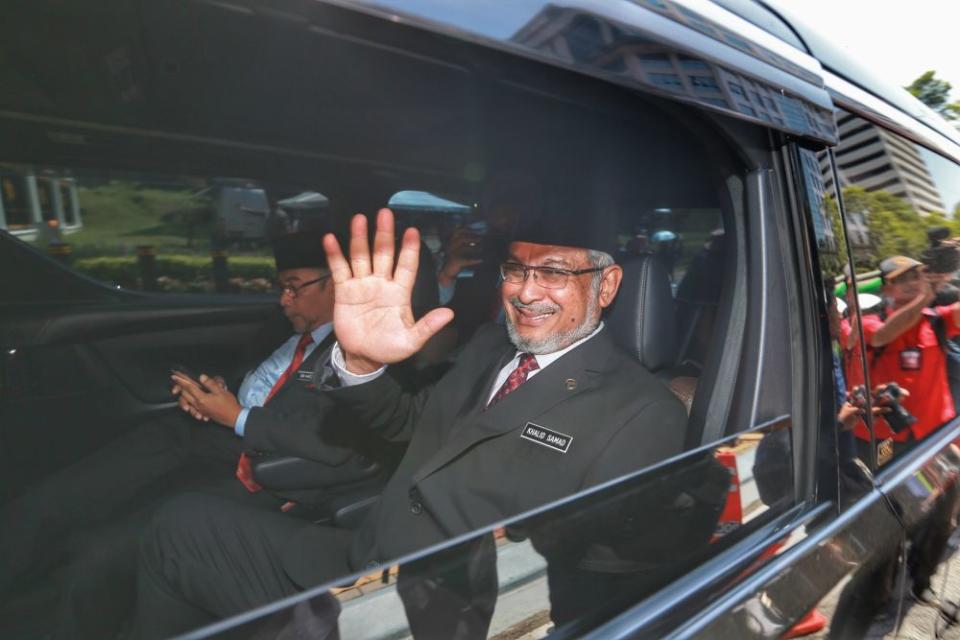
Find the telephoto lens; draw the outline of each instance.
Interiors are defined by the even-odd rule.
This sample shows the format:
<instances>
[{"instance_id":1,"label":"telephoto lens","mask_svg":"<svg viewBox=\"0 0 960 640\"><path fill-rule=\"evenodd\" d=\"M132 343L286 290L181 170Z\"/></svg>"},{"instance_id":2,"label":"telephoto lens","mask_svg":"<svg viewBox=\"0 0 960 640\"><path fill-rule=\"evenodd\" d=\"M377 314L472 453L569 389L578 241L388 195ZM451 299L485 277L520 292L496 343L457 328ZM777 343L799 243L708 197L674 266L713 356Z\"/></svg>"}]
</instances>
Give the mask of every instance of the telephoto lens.
<instances>
[{"instance_id":1,"label":"telephoto lens","mask_svg":"<svg viewBox=\"0 0 960 640\"><path fill-rule=\"evenodd\" d=\"M928 272L938 274L950 274L954 273L960 269L960 248L952 242L942 242L936 246L926 249L921 256L921 260L926 266Z\"/></svg>"}]
</instances>

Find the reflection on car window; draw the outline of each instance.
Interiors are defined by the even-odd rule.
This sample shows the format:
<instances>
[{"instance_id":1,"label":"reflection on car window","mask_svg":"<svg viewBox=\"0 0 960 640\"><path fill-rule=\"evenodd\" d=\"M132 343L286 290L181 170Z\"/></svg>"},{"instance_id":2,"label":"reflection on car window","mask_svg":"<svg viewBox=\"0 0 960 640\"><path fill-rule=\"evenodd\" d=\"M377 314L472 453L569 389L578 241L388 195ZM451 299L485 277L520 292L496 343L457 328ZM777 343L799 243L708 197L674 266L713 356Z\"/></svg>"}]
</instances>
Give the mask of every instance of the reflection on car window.
<instances>
[{"instance_id":1,"label":"reflection on car window","mask_svg":"<svg viewBox=\"0 0 960 640\"><path fill-rule=\"evenodd\" d=\"M309 229L326 222L329 201L320 191L232 178L204 178L135 173L53 169L23 165L1 166L3 221L10 232L85 275L112 287L167 293L266 293L273 290L274 271L269 241L279 235Z\"/></svg>"},{"instance_id":2,"label":"reflection on car window","mask_svg":"<svg viewBox=\"0 0 960 640\"><path fill-rule=\"evenodd\" d=\"M222 297L176 296L176 309L128 308L124 297L85 318L90 334L69 334L73 309L51 311L65 328L63 340L93 364L88 379L105 407L133 407L80 448L65 440L12 502L28 514L30 504L69 504L94 534L110 531L124 540L106 586L83 545L73 546L72 518L52 508L55 526L39 527L67 550L56 567L21 557L18 570L26 588L56 592L59 569L91 579L88 585L137 595L137 606L118 600L114 629L130 623L143 635L172 635L326 583L335 589L305 603L309 620L369 620L376 584L392 596L403 622L418 637L476 636L529 621L529 608L496 618L497 607L523 582L537 590L537 622L577 635L778 518L796 504L786 268L760 274L753 251L780 262L777 226L750 220L746 169L732 139L766 140L766 131L748 126L729 135L691 108L617 90L596 101L591 78L532 74L537 86L473 76L474 65L440 64L426 55L398 56L397 49L294 28L276 55L287 65L319 46L345 47L393 84L376 93L397 98L390 108L371 107L368 81L335 65L315 65L324 82L300 83L305 105L322 86L323 108L303 146L311 153L285 155L285 147L236 147L240 178L215 165L221 157L177 139L172 157L202 156L193 175L10 164L3 167L5 223L21 238L103 284L154 293L268 293L274 279L270 240L323 224L343 230L353 214L390 206L400 232L412 226L421 232L417 282L411 283L409 321L442 304L454 311L453 321L387 371L347 372L351 350L404 332L363 327L350 339L330 325L317 337L285 325L282 357L246 363L252 372L273 371L260 401L209 427L250 458L320 462L324 483L274 486L234 450L209 486L148 477L149 490L132 490L94 511L71 499L85 468L107 476L97 455L145 430L163 440L172 404L168 354L196 352L231 365L259 317ZM374 433L407 452L380 467L342 463L344 456L368 457L343 434ZM246 57L255 38L233 39L252 26L218 5L200 4L196 11L234 26L216 34ZM250 136L300 140L302 120L271 117ZM716 93L700 61L671 56L701 93ZM120 485L132 487L135 475L151 470L135 456L121 456ZM260 585L218 571L256 565L272 578ZM192 447L199 426L179 420L174 431ZM292 408L273 392L289 383L303 396ZM774 106L741 83L743 104ZM188 564L211 589L185 586ZM102 416L94 407L70 417L85 425ZM223 553L222 562L180 562L191 556ZM271 426L293 415L295 437ZM174 608L157 607L157 593L176 594ZM279 633L289 619L257 622ZM175 74L160 74L161 81L180 91ZM23 401L39 405L47 398L41 391ZM130 296L155 303L174 296ZM762 358L767 378L753 380ZM350 470L376 470L356 481ZM180 14L164 14L172 31ZM329 281L308 291L331 293ZM237 544L210 544L220 534ZM25 413L21 431L35 434ZM363 246L362 229L349 246ZM287 303L297 289L285 282Z\"/></svg>"},{"instance_id":3,"label":"reflection on car window","mask_svg":"<svg viewBox=\"0 0 960 640\"><path fill-rule=\"evenodd\" d=\"M827 151L814 152L803 148L799 150L808 213L813 223L823 287L820 293L826 306L828 322L827 329L831 347L828 378L832 380L835 402L830 421L819 429L822 434L818 458L832 462L834 451L838 457L840 476L838 502L844 508L870 488L869 433L871 398L866 395L862 343L859 328L859 308L854 299L854 287L850 285L851 264L845 228L840 214L833 171ZM863 444L858 447L855 431ZM862 298L869 305L871 298Z\"/></svg>"},{"instance_id":4,"label":"reflection on car window","mask_svg":"<svg viewBox=\"0 0 960 640\"><path fill-rule=\"evenodd\" d=\"M873 445L866 423L861 421L854 432L866 458L874 456L880 468L956 416L955 398L960 398L960 361L955 339L960 333L960 309L957 304L957 272L960 267L960 250L955 239L960 233L955 221L960 201L956 186L960 174L954 165L905 138L854 115L840 111L838 121L841 139L835 155L858 288L868 374L866 388L880 411L873 419Z\"/></svg>"}]
</instances>

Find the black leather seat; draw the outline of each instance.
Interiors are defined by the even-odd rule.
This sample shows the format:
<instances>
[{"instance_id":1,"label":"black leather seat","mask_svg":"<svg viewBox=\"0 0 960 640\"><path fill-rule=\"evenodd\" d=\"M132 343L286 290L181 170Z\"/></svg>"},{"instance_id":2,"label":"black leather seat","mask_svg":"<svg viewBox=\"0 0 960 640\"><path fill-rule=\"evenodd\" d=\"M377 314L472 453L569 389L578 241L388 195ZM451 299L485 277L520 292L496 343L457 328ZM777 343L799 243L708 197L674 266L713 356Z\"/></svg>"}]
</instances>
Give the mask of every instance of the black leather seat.
<instances>
[{"instance_id":1,"label":"black leather seat","mask_svg":"<svg viewBox=\"0 0 960 640\"><path fill-rule=\"evenodd\" d=\"M624 273L620 289L606 320L615 341L619 346L635 356L639 362L652 372L662 372L674 365L677 353L677 335L672 290L667 270L657 257L651 253L628 257L620 263Z\"/></svg>"},{"instance_id":2,"label":"black leather seat","mask_svg":"<svg viewBox=\"0 0 960 640\"><path fill-rule=\"evenodd\" d=\"M667 269L653 253L628 257L620 263L624 271L620 290L606 321L617 344L635 356L639 362L661 379L664 383L684 404L689 415L697 385L697 378L679 373L674 369L678 356L679 344L675 309L672 287Z\"/></svg>"}]
</instances>

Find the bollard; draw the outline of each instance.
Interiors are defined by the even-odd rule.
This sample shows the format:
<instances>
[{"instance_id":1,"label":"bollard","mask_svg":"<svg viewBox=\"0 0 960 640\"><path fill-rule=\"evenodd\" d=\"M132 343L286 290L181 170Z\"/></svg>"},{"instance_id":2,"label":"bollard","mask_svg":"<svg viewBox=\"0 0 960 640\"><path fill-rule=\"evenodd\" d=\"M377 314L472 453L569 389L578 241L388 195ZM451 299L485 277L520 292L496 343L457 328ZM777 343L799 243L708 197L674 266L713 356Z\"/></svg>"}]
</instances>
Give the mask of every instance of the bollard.
<instances>
[{"instance_id":1,"label":"bollard","mask_svg":"<svg viewBox=\"0 0 960 640\"><path fill-rule=\"evenodd\" d=\"M229 271L227 259L228 255L226 250L215 250L211 252L212 264L212 272L214 283L215 291L219 293L225 293L230 290L229 277Z\"/></svg>"},{"instance_id":2,"label":"bollard","mask_svg":"<svg viewBox=\"0 0 960 640\"><path fill-rule=\"evenodd\" d=\"M48 246L48 254L63 264L69 266L72 258L72 245L67 243L51 242Z\"/></svg>"},{"instance_id":3,"label":"bollard","mask_svg":"<svg viewBox=\"0 0 960 640\"><path fill-rule=\"evenodd\" d=\"M141 245L136 247L140 274L141 289L145 291L157 291L156 257L154 247L149 245Z\"/></svg>"}]
</instances>

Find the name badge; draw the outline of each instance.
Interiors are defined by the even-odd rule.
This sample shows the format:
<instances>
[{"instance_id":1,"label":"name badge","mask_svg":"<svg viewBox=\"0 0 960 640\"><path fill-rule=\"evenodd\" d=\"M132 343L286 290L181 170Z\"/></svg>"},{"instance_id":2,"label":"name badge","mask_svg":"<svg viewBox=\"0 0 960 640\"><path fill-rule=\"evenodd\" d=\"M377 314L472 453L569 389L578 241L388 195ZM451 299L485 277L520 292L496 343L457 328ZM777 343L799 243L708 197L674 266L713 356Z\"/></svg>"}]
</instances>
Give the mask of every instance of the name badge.
<instances>
[{"instance_id":1,"label":"name badge","mask_svg":"<svg viewBox=\"0 0 960 640\"><path fill-rule=\"evenodd\" d=\"M920 370L922 362L922 352L916 348L909 348L900 352L900 366L902 370Z\"/></svg>"},{"instance_id":2,"label":"name badge","mask_svg":"<svg viewBox=\"0 0 960 640\"><path fill-rule=\"evenodd\" d=\"M314 378L314 371L310 370L301 370L296 372L296 380L299 382L312 382Z\"/></svg>"},{"instance_id":3,"label":"name badge","mask_svg":"<svg viewBox=\"0 0 960 640\"><path fill-rule=\"evenodd\" d=\"M520 436L525 439L542 445L563 453L567 452L573 439L571 436L554 431L534 423L528 422L523 429Z\"/></svg>"}]
</instances>

